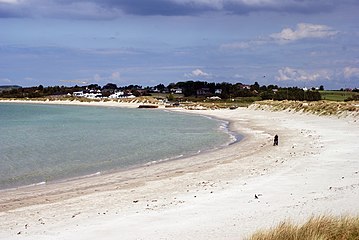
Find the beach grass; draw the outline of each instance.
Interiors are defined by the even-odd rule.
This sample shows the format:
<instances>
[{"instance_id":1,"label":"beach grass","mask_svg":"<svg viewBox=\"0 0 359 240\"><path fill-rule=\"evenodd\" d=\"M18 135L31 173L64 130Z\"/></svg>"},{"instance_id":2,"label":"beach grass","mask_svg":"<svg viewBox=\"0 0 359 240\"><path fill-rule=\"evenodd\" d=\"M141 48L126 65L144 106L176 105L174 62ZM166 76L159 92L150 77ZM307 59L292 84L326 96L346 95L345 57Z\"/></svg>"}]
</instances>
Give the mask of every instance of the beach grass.
<instances>
[{"instance_id":1,"label":"beach grass","mask_svg":"<svg viewBox=\"0 0 359 240\"><path fill-rule=\"evenodd\" d=\"M342 102L326 101L326 100L310 102L296 101L286 101L288 100L278 101L267 100L265 101L258 101L253 104L251 108L258 109L274 111L284 111L303 112L310 113L318 115L328 115L326 116L333 115L338 116L342 115L345 116L349 115L358 116L359 114L359 101Z\"/></svg>"},{"instance_id":2,"label":"beach grass","mask_svg":"<svg viewBox=\"0 0 359 240\"><path fill-rule=\"evenodd\" d=\"M275 227L271 229L267 230L260 230L247 239L250 240L354 240L359 239L359 216L353 217L345 216L341 217L327 216L321 216L317 217L311 217L308 221L301 225L294 224L289 221L282 222Z\"/></svg>"}]
</instances>

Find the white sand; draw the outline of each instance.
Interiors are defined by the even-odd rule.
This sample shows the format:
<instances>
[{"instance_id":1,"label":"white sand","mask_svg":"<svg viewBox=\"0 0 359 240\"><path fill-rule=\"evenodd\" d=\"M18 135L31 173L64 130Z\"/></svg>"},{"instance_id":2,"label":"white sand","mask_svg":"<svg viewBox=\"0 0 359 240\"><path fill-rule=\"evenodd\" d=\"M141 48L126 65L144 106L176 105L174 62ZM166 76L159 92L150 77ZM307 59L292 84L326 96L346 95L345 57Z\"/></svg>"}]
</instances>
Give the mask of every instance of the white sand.
<instances>
[{"instance_id":1,"label":"white sand","mask_svg":"<svg viewBox=\"0 0 359 240\"><path fill-rule=\"evenodd\" d=\"M138 106L142 104L136 100L130 101L120 101L122 100L114 101L95 101L83 102L76 100L71 101L69 100L49 100L45 101L37 100L18 100L20 99L14 100L8 100L2 99L1 101L0 99L0 103L11 103L32 104L36 104L63 105L76 105L91 106L112 107L133 108L138 108Z\"/></svg>"},{"instance_id":2,"label":"white sand","mask_svg":"<svg viewBox=\"0 0 359 240\"><path fill-rule=\"evenodd\" d=\"M287 218L299 222L307 219L313 215L326 214L341 215L359 215L359 160L357 152L359 148L359 120L351 118L320 117L295 113L258 111L247 109L191 111L193 113L204 114L230 120L232 130L239 131L246 135L245 140L222 149L175 161L152 165L144 168L57 184L38 186L31 188L0 192L0 239L147 239L243 239L258 229L272 226ZM274 134L279 134L279 147L271 146Z\"/></svg>"}]
</instances>

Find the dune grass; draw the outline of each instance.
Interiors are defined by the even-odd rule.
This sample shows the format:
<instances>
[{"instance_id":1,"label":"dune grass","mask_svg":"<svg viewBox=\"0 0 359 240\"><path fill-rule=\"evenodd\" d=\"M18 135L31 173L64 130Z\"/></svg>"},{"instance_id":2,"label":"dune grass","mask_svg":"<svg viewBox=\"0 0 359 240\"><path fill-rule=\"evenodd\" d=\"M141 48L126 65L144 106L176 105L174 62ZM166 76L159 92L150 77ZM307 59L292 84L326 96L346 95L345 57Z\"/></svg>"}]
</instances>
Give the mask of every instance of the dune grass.
<instances>
[{"instance_id":1,"label":"dune grass","mask_svg":"<svg viewBox=\"0 0 359 240\"><path fill-rule=\"evenodd\" d=\"M355 217L351 217L345 216L341 217L327 216L320 216L318 217L311 217L308 221L301 225L296 225L288 221L280 223L279 225L274 228L267 230L261 230L253 234L248 240L359 240L359 216Z\"/></svg>"},{"instance_id":2,"label":"dune grass","mask_svg":"<svg viewBox=\"0 0 359 240\"><path fill-rule=\"evenodd\" d=\"M256 109L266 109L274 111L285 111L283 110L298 112L302 111L303 112L311 113L319 115L343 115L350 114L354 116L359 116L359 102L357 101L345 102L321 101L308 102L298 101L286 101L288 100L280 101L275 101L267 100L265 101L257 101L251 106Z\"/></svg>"}]
</instances>

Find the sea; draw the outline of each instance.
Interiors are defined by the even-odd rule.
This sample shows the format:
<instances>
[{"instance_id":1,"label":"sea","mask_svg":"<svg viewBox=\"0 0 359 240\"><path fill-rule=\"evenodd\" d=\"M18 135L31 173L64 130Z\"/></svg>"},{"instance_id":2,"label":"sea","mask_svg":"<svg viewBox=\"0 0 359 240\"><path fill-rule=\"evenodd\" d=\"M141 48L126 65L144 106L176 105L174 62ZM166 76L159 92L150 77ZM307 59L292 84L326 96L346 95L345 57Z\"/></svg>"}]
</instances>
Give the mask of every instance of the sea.
<instances>
[{"instance_id":1,"label":"sea","mask_svg":"<svg viewBox=\"0 0 359 240\"><path fill-rule=\"evenodd\" d=\"M35 104L0 103L0 189L5 189L59 181L78 177L104 173L168 161L223 147L239 140L239 136L232 134L228 129L227 123L222 121L203 116L156 109L137 109L110 107L78 106Z\"/></svg>"}]
</instances>

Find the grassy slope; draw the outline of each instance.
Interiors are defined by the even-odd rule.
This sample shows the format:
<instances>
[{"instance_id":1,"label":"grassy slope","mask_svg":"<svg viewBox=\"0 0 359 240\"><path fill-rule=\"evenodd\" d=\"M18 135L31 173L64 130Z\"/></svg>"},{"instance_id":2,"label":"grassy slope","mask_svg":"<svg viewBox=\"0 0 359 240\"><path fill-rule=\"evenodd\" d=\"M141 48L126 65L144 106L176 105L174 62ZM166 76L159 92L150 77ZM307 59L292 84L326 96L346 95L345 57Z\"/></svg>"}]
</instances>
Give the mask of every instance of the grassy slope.
<instances>
[{"instance_id":1,"label":"grassy slope","mask_svg":"<svg viewBox=\"0 0 359 240\"><path fill-rule=\"evenodd\" d=\"M336 91L319 91L323 100L336 101L343 101L353 96L354 95L359 95L359 93L355 92Z\"/></svg>"},{"instance_id":2,"label":"grassy slope","mask_svg":"<svg viewBox=\"0 0 359 240\"><path fill-rule=\"evenodd\" d=\"M259 101L252 105L253 108L260 109L265 109L273 111L281 111L285 110L290 111L311 113L319 115L334 115L338 116L342 115L345 116L350 115L355 116L359 116L359 102L357 101L345 102L325 101L320 101L309 102L295 101Z\"/></svg>"},{"instance_id":3,"label":"grassy slope","mask_svg":"<svg viewBox=\"0 0 359 240\"><path fill-rule=\"evenodd\" d=\"M311 217L308 221L301 225L296 225L289 222L283 222L274 228L267 230L261 230L255 233L247 239L252 240L321 240L346 240L353 239L351 240L359 239L359 217L341 217L323 216L318 217Z\"/></svg>"}]
</instances>

